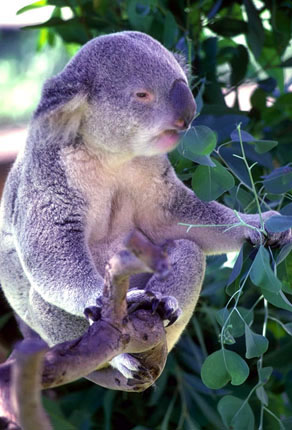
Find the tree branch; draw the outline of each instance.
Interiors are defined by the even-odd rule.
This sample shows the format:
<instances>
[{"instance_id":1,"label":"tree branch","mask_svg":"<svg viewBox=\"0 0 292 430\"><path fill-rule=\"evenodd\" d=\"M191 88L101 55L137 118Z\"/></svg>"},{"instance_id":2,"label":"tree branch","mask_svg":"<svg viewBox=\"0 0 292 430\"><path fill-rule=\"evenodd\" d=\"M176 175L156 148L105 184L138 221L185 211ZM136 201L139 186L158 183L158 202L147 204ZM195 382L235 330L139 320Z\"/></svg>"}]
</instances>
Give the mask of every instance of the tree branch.
<instances>
[{"instance_id":1,"label":"tree branch","mask_svg":"<svg viewBox=\"0 0 292 430\"><path fill-rule=\"evenodd\" d=\"M153 384L163 370L167 356L167 347L164 327L161 318L149 310L139 309L128 315L126 297L129 286L130 276L137 273L157 271L160 276L165 277L169 271L166 252L165 248L154 245L144 236L135 230L129 237L126 244L129 250L124 250L115 255L106 266L105 285L102 300L101 318L91 324L85 334L76 340L65 342L48 349L41 340L24 340L16 349L10 358L0 368L0 413L10 425L7 429L17 429L16 423L24 430L33 430L41 428L45 430L52 429L45 413L42 408L40 390L65 384L80 378L85 377L99 384L116 389L124 389L131 392L131 381L107 367L100 370L95 370L104 366L114 357L124 352L131 353L140 360L142 365L147 370L148 380L141 382L141 386L135 386L132 390L142 390Z\"/></svg>"}]
</instances>

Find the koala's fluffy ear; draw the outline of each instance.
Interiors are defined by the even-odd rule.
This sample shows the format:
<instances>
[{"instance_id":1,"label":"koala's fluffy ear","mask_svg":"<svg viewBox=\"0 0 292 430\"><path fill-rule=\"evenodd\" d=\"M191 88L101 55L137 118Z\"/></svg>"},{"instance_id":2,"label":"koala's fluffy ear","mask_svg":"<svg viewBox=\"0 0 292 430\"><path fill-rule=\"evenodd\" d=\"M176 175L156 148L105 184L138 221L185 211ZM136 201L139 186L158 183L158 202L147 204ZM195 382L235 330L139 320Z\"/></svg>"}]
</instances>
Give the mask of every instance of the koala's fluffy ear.
<instances>
[{"instance_id":1,"label":"koala's fluffy ear","mask_svg":"<svg viewBox=\"0 0 292 430\"><path fill-rule=\"evenodd\" d=\"M192 77L191 68L184 54L176 52L172 52L176 60L179 64L183 70L186 75L188 82L191 82Z\"/></svg>"},{"instance_id":2,"label":"koala's fluffy ear","mask_svg":"<svg viewBox=\"0 0 292 430\"><path fill-rule=\"evenodd\" d=\"M84 111L87 105L87 92L85 86L72 77L69 76L64 72L46 81L43 87L41 99L33 117L34 120L51 119L52 121L52 126L57 129L62 128L64 132L68 132L70 135L74 134L78 131Z\"/></svg>"}]
</instances>

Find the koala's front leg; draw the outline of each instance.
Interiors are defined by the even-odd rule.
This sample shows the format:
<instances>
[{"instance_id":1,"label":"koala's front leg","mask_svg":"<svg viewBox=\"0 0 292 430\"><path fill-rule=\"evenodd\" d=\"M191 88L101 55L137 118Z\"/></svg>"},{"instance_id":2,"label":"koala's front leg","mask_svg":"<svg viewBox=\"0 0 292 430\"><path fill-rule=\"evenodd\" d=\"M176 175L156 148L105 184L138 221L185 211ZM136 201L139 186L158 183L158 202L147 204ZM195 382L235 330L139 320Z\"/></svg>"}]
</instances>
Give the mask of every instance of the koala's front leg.
<instances>
[{"instance_id":1,"label":"koala's front leg","mask_svg":"<svg viewBox=\"0 0 292 430\"><path fill-rule=\"evenodd\" d=\"M256 230L243 225L239 226L240 218L247 224L260 229L261 225L260 218L257 214L253 215L238 213L239 218L233 210L223 205L216 202L204 202L198 199L196 195L189 189L182 184L174 175L171 179L170 193L171 197L164 209L169 220L165 228L167 238L177 238L181 237L193 240L198 244L205 254L216 254L239 250L244 242L248 240L255 244L261 243L261 236ZM288 242L291 237L291 232L287 231L282 234L272 234L267 237L267 244L282 245ZM263 219L266 220L276 213L273 211L263 213ZM187 231L188 227L180 224L181 223L196 225Z\"/></svg>"}]
</instances>

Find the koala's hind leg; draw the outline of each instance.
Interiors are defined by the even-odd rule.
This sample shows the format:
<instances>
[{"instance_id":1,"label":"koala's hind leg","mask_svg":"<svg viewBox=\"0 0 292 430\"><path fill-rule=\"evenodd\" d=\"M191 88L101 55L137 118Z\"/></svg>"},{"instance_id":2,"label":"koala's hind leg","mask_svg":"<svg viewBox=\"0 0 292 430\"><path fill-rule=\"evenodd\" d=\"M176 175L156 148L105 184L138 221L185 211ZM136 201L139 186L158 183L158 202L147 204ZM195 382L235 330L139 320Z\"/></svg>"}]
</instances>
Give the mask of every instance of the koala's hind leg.
<instances>
[{"instance_id":1,"label":"koala's hind leg","mask_svg":"<svg viewBox=\"0 0 292 430\"><path fill-rule=\"evenodd\" d=\"M169 352L179 338L182 332L189 320L194 310L200 291L205 270L205 258L203 252L195 243L188 240L176 240L169 250L169 260L171 267L170 273L165 279L161 280L158 275L146 276L138 276L132 277L131 284L131 288L138 288L136 298L138 307L144 307L149 308L149 292L153 293L154 300L160 299L158 306L163 306L162 319L168 319L163 317L163 313L171 315L172 309L168 309L167 306L172 306L176 301L181 312L179 317L173 324L166 328L167 347ZM110 363L112 366L98 370L87 376L87 378L94 382L107 388L126 391L142 391L146 389L154 383L159 374L153 375L152 371L155 366L156 360L149 356L149 350L144 353L138 354L121 354L114 358ZM128 294L129 298L130 312L135 300L135 290L130 290Z\"/></svg>"},{"instance_id":2,"label":"koala's hind leg","mask_svg":"<svg viewBox=\"0 0 292 430\"><path fill-rule=\"evenodd\" d=\"M182 239L174 241L174 245L169 249L169 260L171 267L171 271L167 278L162 280L154 274L147 283L145 289L154 292L158 292L162 297L171 296L175 298L181 311L180 317L172 324L166 328L166 332L168 351L170 351L178 340L181 334L192 315L198 299L204 277L205 269L205 257L202 251L197 244L188 240Z\"/></svg>"}]
</instances>

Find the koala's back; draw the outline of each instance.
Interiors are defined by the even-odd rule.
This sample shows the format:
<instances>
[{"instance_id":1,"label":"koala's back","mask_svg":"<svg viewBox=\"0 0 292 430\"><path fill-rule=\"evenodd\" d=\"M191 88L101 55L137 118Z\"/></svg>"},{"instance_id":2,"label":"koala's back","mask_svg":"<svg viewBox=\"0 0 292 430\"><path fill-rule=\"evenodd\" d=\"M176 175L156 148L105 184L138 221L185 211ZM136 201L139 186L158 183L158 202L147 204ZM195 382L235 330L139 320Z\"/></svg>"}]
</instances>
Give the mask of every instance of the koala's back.
<instances>
[{"instance_id":1,"label":"koala's back","mask_svg":"<svg viewBox=\"0 0 292 430\"><path fill-rule=\"evenodd\" d=\"M56 223L61 221L70 213L82 211L84 202L80 193L68 187L66 177L58 151L52 151L50 161L49 148L37 149L35 144L28 141L24 152L19 155L7 178L1 202L0 217L0 273L1 287L10 305L21 319L20 328L27 332L26 324L30 327L35 327L44 340L50 341L54 338L54 343L63 341L69 338L73 339L82 334L88 325L85 319L70 314L44 300L36 291L31 282L29 274L25 269L19 250L19 242L25 242L26 238L19 234L21 224L27 224L27 228L23 230L23 236L27 233L34 234L35 238L35 253L41 253L42 231L38 228L34 211L42 210L45 218L46 214L45 207L55 205L56 209ZM33 310L36 305L40 309L47 323L42 332L42 321L37 319L37 315ZM59 330L59 324L64 328L63 332Z\"/></svg>"},{"instance_id":2,"label":"koala's back","mask_svg":"<svg viewBox=\"0 0 292 430\"><path fill-rule=\"evenodd\" d=\"M13 224L15 216L15 205L17 204L19 184L22 170L22 163L18 160L13 166L8 176L4 189L1 202L0 223L0 260L1 286L9 302L19 315L23 315L27 309L27 305L29 292L29 282L25 275L17 252L16 245L13 233Z\"/></svg>"}]
</instances>

